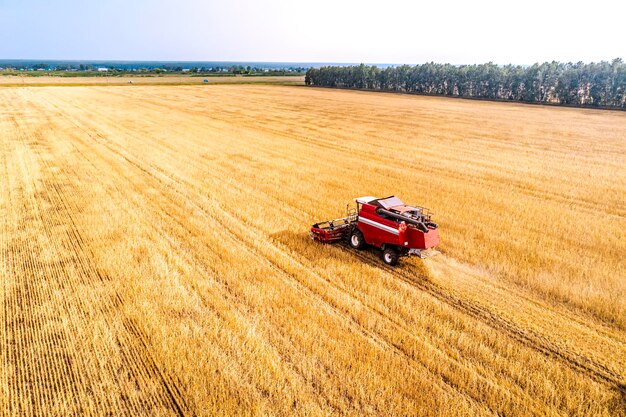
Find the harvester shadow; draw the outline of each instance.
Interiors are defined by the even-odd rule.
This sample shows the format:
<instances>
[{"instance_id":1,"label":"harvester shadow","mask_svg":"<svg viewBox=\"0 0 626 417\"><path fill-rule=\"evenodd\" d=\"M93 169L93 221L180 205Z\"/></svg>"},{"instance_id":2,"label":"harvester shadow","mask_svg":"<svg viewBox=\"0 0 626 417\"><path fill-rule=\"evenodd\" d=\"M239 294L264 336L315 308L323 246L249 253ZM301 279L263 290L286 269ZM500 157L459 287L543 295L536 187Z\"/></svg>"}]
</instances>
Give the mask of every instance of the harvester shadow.
<instances>
[{"instance_id":1,"label":"harvester shadow","mask_svg":"<svg viewBox=\"0 0 626 417\"><path fill-rule=\"evenodd\" d=\"M347 257L341 254L345 252L339 248L343 247L342 243L322 243L312 240L307 233L284 230L268 235L273 241L296 253L298 257L304 258L308 261L315 263L325 264L332 260L340 260Z\"/></svg>"},{"instance_id":2,"label":"harvester shadow","mask_svg":"<svg viewBox=\"0 0 626 417\"><path fill-rule=\"evenodd\" d=\"M617 385L616 390L617 388L617 395L614 399L609 408L610 411L615 415L626 415L626 383L622 383Z\"/></svg>"},{"instance_id":3,"label":"harvester shadow","mask_svg":"<svg viewBox=\"0 0 626 417\"><path fill-rule=\"evenodd\" d=\"M419 280L430 279L429 274L422 261L418 258L410 258L406 257L402 258L397 266L393 267L384 264L381 251L373 247L366 247L360 250L353 249L347 242L342 241L334 243L322 243L315 241L305 232L295 232L287 230L283 230L269 235L271 239L285 246L310 261L325 264L332 260L336 261L347 260L357 260L370 267L381 271L385 271L395 275L401 270L403 276L410 276L414 279Z\"/></svg>"}]
</instances>

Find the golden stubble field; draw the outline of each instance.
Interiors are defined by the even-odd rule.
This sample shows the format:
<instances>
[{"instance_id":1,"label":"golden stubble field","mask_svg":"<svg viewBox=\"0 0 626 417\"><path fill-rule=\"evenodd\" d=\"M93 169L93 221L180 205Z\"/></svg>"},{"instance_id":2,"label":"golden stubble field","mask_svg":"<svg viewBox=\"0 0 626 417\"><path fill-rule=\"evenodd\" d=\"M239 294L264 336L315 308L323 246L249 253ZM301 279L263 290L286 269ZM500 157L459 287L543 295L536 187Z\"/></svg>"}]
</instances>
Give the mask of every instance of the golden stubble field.
<instances>
[{"instance_id":1,"label":"golden stubble field","mask_svg":"<svg viewBox=\"0 0 626 417\"><path fill-rule=\"evenodd\" d=\"M626 113L294 87L239 85L217 85L204 88L180 86L0 88L0 306L0 414L11 416L129 415L242 416L252 415L535 416L626 415L626 203ZM311 223L341 215L354 196L394 194L435 211L443 242L440 255L427 260L403 259L395 270L384 266L375 251L357 253L343 247L317 245L306 236Z\"/></svg>"}]
</instances>

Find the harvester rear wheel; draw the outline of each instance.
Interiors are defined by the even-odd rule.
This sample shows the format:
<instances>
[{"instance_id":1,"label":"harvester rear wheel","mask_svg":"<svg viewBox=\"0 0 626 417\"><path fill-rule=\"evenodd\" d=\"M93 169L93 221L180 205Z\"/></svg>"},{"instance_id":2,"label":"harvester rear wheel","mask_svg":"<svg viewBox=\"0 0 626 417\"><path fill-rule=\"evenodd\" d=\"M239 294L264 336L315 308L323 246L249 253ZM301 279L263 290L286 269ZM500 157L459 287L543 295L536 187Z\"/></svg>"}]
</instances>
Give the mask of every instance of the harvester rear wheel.
<instances>
[{"instance_id":1,"label":"harvester rear wheel","mask_svg":"<svg viewBox=\"0 0 626 417\"><path fill-rule=\"evenodd\" d=\"M355 249L361 249L364 247L365 243L363 235L359 229L355 228L350 235L349 242L351 247Z\"/></svg>"},{"instance_id":2,"label":"harvester rear wheel","mask_svg":"<svg viewBox=\"0 0 626 417\"><path fill-rule=\"evenodd\" d=\"M396 249L392 247L388 247L384 249L383 254L383 261L388 265L393 266L397 265L399 258L399 257L398 253Z\"/></svg>"}]
</instances>

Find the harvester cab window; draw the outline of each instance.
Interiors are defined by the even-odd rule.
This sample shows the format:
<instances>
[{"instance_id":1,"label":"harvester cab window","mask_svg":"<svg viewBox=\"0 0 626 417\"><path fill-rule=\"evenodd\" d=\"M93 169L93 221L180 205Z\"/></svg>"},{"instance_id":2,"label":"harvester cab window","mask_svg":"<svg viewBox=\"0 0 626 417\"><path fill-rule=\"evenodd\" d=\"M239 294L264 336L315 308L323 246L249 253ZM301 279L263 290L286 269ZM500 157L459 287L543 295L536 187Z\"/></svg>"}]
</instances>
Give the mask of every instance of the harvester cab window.
<instances>
[{"instance_id":1,"label":"harvester cab window","mask_svg":"<svg viewBox=\"0 0 626 417\"><path fill-rule=\"evenodd\" d=\"M378 212L377 210L377 215L384 219L389 220L394 220L396 219L392 218L385 213L383 212Z\"/></svg>"}]
</instances>

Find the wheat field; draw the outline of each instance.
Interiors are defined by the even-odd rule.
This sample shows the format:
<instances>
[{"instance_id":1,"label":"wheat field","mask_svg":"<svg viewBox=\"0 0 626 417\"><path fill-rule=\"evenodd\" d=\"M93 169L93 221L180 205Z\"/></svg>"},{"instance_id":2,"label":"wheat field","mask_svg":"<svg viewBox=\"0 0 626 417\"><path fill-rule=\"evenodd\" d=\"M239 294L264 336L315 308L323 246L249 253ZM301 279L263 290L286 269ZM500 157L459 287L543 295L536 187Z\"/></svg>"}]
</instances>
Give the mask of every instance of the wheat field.
<instances>
[{"instance_id":1,"label":"wheat field","mask_svg":"<svg viewBox=\"0 0 626 417\"><path fill-rule=\"evenodd\" d=\"M19 416L594 416L626 415L626 113L287 86L213 85L206 88L179 86L0 88L0 219L0 415ZM313 222L339 217L356 195L393 195L434 210L441 237L440 255L424 260L405 257L397 268L385 267L376 251L355 252L341 245L324 245L311 241L306 233Z\"/></svg>"}]
</instances>

